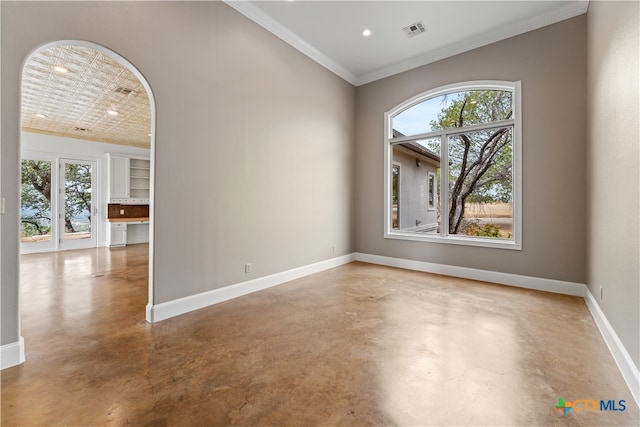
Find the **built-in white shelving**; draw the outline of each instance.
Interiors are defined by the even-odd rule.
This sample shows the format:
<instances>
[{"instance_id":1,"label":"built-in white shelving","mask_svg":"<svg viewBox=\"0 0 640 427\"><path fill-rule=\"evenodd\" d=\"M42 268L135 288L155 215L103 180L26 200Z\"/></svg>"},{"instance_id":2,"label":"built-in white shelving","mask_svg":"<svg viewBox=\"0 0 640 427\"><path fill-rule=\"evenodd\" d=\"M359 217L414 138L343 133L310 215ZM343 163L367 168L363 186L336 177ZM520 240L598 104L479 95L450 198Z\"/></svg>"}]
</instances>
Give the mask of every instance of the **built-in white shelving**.
<instances>
[{"instance_id":1,"label":"built-in white shelving","mask_svg":"<svg viewBox=\"0 0 640 427\"><path fill-rule=\"evenodd\" d=\"M150 160L147 158L136 157L110 153L107 155L109 166L109 203L130 204L149 204L150 194Z\"/></svg>"}]
</instances>

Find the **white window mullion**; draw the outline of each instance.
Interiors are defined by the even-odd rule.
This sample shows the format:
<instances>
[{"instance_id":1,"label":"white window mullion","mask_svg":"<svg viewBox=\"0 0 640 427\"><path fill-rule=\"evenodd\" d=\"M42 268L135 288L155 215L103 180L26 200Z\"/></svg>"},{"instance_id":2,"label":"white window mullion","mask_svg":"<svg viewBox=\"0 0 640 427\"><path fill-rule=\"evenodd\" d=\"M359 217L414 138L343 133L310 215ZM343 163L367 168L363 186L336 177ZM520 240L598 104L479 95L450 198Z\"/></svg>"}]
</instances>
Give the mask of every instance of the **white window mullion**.
<instances>
[{"instance_id":1,"label":"white window mullion","mask_svg":"<svg viewBox=\"0 0 640 427\"><path fill-rule=\"evenodd\" d=\"M443 133L441 137L440 170L441 168L441 186L440 190L441 198L440 197L441 203L440 209L441 215L441 228L440 235L444 237L448 236L449 224L449 185L448 181L449 177L449 167L448 144L448 135Z\"/></svg>"},{"instance_id":2,"label":"white window mullion","mask_svg":"<svg viewBox=\"0 0 640 427\"><path fill-rule=\"evenodd\" d=\"M389 139L389 141L392 145L397 144L419 140L435 138L441 135L443 131L437 130L439 131L435 131L426 133L412 135L393 138Z\"/></svg>"},{"instance_id":3,"label":"white window mullion","mask_svg":"<svg viewBox=\"0 0 640 427\"><path fill-rule=\"evenodd\" d=\"M476 81L459 83L445 86L419 94L385 113L385 238L485 247L522 250L522 173L521 82L487 81ZM477 138L476 144L481 143L487 136L502 129L508 129L510 133L512 181L511 198L512 234L507 235L502 224L498 236L485 228L480 236L472 229L456 234L449 234L450 184L450 169L449 142L454 143L455 161L457 162L460 147L457 141L461 134L471 134L468 138ZM440 138L439 164L436 155L429 155L428 166L440 170L439 196L436 202L440 211L439 232L418 230L408 224L405 228L392 229L391 222L392 166L396 149L402 162L408 162L406 155L412 153L411 147L421 145L435 153L434 140ZM511 91L511 114L508 119L493 121L489 118L481 118L483 122L462 127L448 127L444 129L433 130L420 119L420 114L426 115L427 121L434 120L433 111L436 105L432 100L445 95L471 91L494 91ZM405 190L411 194L411 185L420 186L415 199L399 197L398 209L402 212L403 204L407 204L406 212L411 213L424 207L424 179L430 180L422 176L429 171L422 171L420 175L407 165L408 180ZM498 191L507 184L502 183L503 187L485 188L489 197L488 203L500 203ZM411 113L404 113L426 101L432 102ZM497 157L491 161L506 166L505 157ZM393 128L398 117L397 133ZM454 163L454 170L458 170L461 165ZM449 105L443 101L441 111ZM425 153L416 151L417 156ZM430 185L427 193L433 190ZM442 126L450 126L448 122ZM480 214L481 218L488 216Z\"/></svg>"},{"instance_id":4,"label":"white window mullion","mask_svg":"<svg viewBox=\"0 0 640 427\"><path fill-rule=\"evenodd\" d=\"M508 119L493 122L468 126L461 128L448 128L442 131L442 130L393 138L390 138L389 141L392 145L419 140L434 138L446 133L450 135L462 134L477 131L489 129L513 126L516 121L513 119Z\"/></svg>"}]
</instances>

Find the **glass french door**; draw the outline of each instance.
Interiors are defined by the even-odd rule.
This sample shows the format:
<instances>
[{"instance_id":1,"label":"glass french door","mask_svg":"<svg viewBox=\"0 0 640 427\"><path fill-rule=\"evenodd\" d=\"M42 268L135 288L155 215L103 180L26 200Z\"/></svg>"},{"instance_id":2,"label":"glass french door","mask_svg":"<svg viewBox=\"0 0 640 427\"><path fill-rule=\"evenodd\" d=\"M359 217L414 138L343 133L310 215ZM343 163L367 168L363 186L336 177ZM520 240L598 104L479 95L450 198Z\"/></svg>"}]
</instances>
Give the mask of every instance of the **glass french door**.
<instances>
[{"instance_id":1,"label":"glass french door","mask_svg":"<svg viewBox=\"0 0 640 427\"><path fill-rule=\"evenodd\" d=\"M20 219L21 253L45 252L59 250L97 247L97 199L96 161L58 158L44 153L29 152L21 160L21 200Z\"/></svg>"},{"instance_id":2,"label":"glass french door","mask_svg":"<svg viewBox=\"0 0 640 427\"><path fill-rule=\"evenodd\" d=\"M56 250L57 244L57 224L56 217L57 175L55 171L57 162L55 158L47 158L43 156L33 156L21 159L21 202L20 217L21 223L20 228L21 252L25 253Z\"/></svg>"},{"instance_id":3,"label":"glass french door","mask_svg":"<svg viewBox=\"0 0 640 427\"><path fill-rule=\"evenodd\" d=\"M97 226L96 182L95 178L96 162L92 161L65 159L60 159L59 166L59 196L58 210L59 250L97 247Z\"/></svg>"}]
</instances>

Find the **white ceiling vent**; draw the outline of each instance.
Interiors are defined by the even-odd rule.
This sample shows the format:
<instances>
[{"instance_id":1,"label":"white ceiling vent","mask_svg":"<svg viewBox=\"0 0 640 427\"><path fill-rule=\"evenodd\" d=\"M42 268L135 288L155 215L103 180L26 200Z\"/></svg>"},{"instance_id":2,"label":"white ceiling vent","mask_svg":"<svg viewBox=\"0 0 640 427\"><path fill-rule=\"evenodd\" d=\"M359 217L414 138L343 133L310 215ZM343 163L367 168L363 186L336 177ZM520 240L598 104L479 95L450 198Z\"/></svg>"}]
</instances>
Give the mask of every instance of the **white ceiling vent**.
<instances>
[{"instance_id":1,"label":"white ceiling vent","mask_svg":"<svg viewBox=\"0 0 640 427\"><path fill-rule=\"evenodd\" d=\"M403 28L402 30L404 31L409 38L412 38L418 35L426 32L426 28L423 23L424 22L420 21L418 22Z\"/></svg>"},{"instance_id":2,"label":"white ceiling vent","mask_svg":"<svg viewBox=\"0 0 640 427\"><path fill-rule=\"evenodd\" d=\"M138 94L137 93L135 90L129 88L123 87L117 87L114 91L114 92L129 96L130 97L134 97Z\"/></svg>"}]
</instances>

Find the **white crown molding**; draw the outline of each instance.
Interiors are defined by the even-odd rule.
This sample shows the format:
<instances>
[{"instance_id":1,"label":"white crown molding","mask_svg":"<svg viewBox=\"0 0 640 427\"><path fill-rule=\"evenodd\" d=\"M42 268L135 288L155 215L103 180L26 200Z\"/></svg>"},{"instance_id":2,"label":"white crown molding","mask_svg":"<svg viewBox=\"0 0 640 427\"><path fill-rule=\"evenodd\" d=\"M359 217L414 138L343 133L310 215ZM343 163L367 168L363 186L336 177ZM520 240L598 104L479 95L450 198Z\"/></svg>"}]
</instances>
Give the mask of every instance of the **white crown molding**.
<instances>
[{"instance_id":1,"label":"white crown molding","mask_svg":"<svg viewBox=\"0 0 640 427\"><path fill-rule=\"evenodd\" d=\"M18 341L13 343L8 344L0 346L0 369L4 369L19 365L25 362L25 349L24 340L22 336L20 336Z\"/></svg>"},{"instance_id":2,"label":"white crown molding","mask_svg":"<svg viewBox=\"0 0 640 427\"><path fill-rule=\"evenodd\" d=\"M364 75L358 76L315 48L249 1L243 1L223 0L226 4L264 28L337 75L355 86L359 86L431 63L449 57L530 31L549 25L586 13L589 4L589 0L574 2L554 11L493 31L477 37L447 46L437 50Z\"/></svg>"},{"instance_id":3,"label":"white crown molding","mask_svg":"<svg viewBox=\"0 0 640 427\"><path fill-rule=\"evenodd\" d=\"M355 83L357 87L387 77L422 66L465 52L503 40L537 29L586 13L589 1L585 0L569 4L557 10L486 33L472 39L462 41L425 54L377 71L358 77Z\"/></svg>"},{"instance_id":4,"label":"white crown molding","mask_svg":"<svg viewBox=\"0 0 640 427\"><path fill-rule=\"evenodd\" d=\"M348 82L354 85L357 80L356 76L341 65L309 44L301 38L267 14L262 10L248 1L242 1L222 0L228 5L246 17L258 24L313 60Z\"/></svg>"},{"instance_id":5,"label":"white crown molding","mask_svg":"<svg viewBox=\"0 0 640 427\"><path fill-rule=\"evenodd\" d=\"M640 372L632 360L630 356L592 294L587 287L585 295L585 301L590 312L621 373L629 388L635 400L636 404L640 407Z\"/></svg>"}]
</instances>

